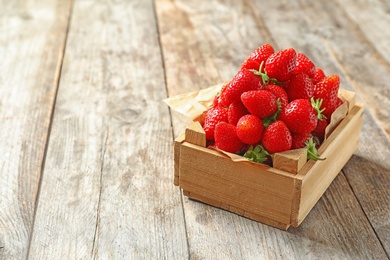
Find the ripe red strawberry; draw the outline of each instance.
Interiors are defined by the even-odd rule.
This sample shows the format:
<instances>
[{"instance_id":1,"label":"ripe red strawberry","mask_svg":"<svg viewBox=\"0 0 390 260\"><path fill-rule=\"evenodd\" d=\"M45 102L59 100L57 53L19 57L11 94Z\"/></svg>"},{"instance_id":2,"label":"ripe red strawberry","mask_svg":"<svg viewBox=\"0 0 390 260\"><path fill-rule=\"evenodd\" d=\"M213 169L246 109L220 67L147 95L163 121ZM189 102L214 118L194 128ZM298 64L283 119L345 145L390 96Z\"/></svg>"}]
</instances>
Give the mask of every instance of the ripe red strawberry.
<instances>
[{"instance_id":1,"label":"ripe red strawberry","mask_svg":"<svg viewBox=\"0 0 390 260\"><path fill-rule=\"evenodd\" d=\"M308 78L313 78L316 72L316 68L314 64L306 55L302 53L298 53L297 55L296 62L295 74L300 73L305 73L310 77Z\"/></svg>"},{"instance_id":2,"label":"ripe red strawberry","mask_svg":"<svg viewBox=\"0 0 390 260\"><path fill-rule=\"evenodd\" d=\"M263 44L251 53L249 57L245 60L241 67L241 69L250 69L259 70L260 64L266 61L269 56L274 53L274 51L273 47L269 44Z\"/></svg>"},{"instance_id":3,"label":"ripe red strawberry","mask_svg":"<svg viewBox=\"0 0 390 260\"><path fill-rule=\"evenodd\" d=\"M215 130L214 136L215 138L215 146L220 149L227 152L235 153L239 153L244 147L244 143L237 137L236 128L235 126L225 122L221 122L216 125Z\"/></svg>"},{"instance_id":4,"label":"ripe red strawberry","mask_svg":"<svg viewBox=\"0 0 390 260\"><path fill-rule=\"evenodd\" d=\"M220 95L220 104L227 107L233 102L239 100L242 93L252 90L257 90L263 88L262 80L261 76L257 75L253 72L249 70L243 69L245 70L240 70L223 90Z\"/></svg>"},{"instance_id":5,"label":"ripe red strawberry","mask_svg":"<svg viewBox=\"0 0 390 260\"><path fill-rule=\"evenodd\" d=\"M286 87L286 91L290 102L296 99L310 99L314 94L314 85L308 75L304 73L299 73L293 75L290 80L287 84Z\"/></svg>"},{"instance_id":6,"label":"ripe red strawberry","mask_svg":"<svg viewBox=\"0 0 390 260\"><path fill-rule=\"evenodd\" d=\"M292 133L299 134L305 134L309 133L315 129L317 124L317 114L310 101L306 99L296 99L289 103L285 109L280 115L279 119L284 122Z\"/></svg>"},{"instance_id":7,"label":"ripe red strawberry","mask_svg":"<svg viewBox=\"0 0 390 260\"><path fill-rule=\"evenodd\" d=\"M317 68L314 76L313 77L313 84L316 84L324 79L326 76L324 72L321 68Z\"/></svg>"},{"instance_id":8,"label":"ripe red strawberry","mask_svg":"<svg viewBox=\"0 0 390 260\"><path fill-rule=\"evenodd\" d=\"M239 138L243 143L248 144L257 144L261 139L263 133L263 129L264 129L262 121L257 117L253 115L248 114L240 118L238 122L236 127L238 139Z\"/></svg>"},{"instance_id":9,"label":"ripe red strawberry","mask_svg":"<svg viewBox=\"0 0 390 260\"><path fill-rule=\"evenodd\" d=\"M275 95L275 97L280 99L281 105L281 110L282 110L287 106L288 102L288 96L286 92L282 87L273 84L269 84L265 86L265 90L267 90L273 94Z\"/></svg>"},{"instance_id":10,"label":"ripe red strawberry","mask_svg":"<svg viewBox=\"0 0 390 260\"><path fill-rule=\"evenodd\" d=\"M228 123L232 124L233 125L237 125L238 120L243 116L249 113L245 106L243 104L241 100L239 100L234 102L229 106L228 111Z\"/></svg>"},{"instance_id":11,"label":"ripe red strawberry","mask_svg":"<svg viewBox=\"0 0 390 260\"><path fill-rule=\"evenodd\" d=\"M206 134L206 139L209 140L214 140L214 136L215 126L220 122L227 122L228 120L228 113L226 109L222 107L218 106L217 107L213 107L208 110L205 116L203 128Z\"/></svg>"},{"instance_id":12,"label":"ripe red strawberry","mask_svg":"<svg viewBox=\"0 0 390 260\"><path fill-rule=\"evenodd\" d=\"M265 129L263 134L262 141L264 147L269 153L273 153L282 152L288 150L290 150L292 145L292 136L288 128L284 122L280 120L277 120L272 123Z\"/></svg>"},{"instance_id":13,"label":"ripe red strawberry","mask_svg":"<svg viewBox=\"0 0 390 260\"><path fill-rule=\"evenodd\" d=\"M322 104L321 109L326 109L322 112L328 119L329 120L331 116L331 115L337 107L338 92L340 83L340 79L338 75L332 75L327 77L320 82L316 84L315 83L314 93L314 97L317 99L321 99L323 100Z\"/></svg>"},{"instance_id":14,"label":"ripe red strawberry","mask_svg":"<svg viewBox=\"0 0 390 260\"><path fill-rule=\"evenodd\" d=\"M291 149L295 149L304 148L306 146L306 142L310 139L311 136L310 133L300 134L296 134L292 133L292 145Z\"/></svg>"},{"instance_id":15,"label":"ripe red strawberry","mask_svg":"<svg viewBox=\"0 0 390 260\"><path fill-rule=\"evenodd\" d=\"M270 92L266 90L257 90L253 91L248 91L244 93L241 95L241 99L244 105L248 110L250 113L262 119L272 115L277 111L277 104L275 95L274 95Z\"/></svg>"},{"instance_id":16,"label":"ripe red strawberry","mask_svg":"<svg viewBox=\"0 0 390 260\"><path fill-rule=\"evenodd\" d=\"M280 51L276 52L268 57L265 64L265 72L270 78L274 78L278 80L283 82L289 80L294 73L296 66L296 51L291 48Z\"/></svg>"}]
</instances>

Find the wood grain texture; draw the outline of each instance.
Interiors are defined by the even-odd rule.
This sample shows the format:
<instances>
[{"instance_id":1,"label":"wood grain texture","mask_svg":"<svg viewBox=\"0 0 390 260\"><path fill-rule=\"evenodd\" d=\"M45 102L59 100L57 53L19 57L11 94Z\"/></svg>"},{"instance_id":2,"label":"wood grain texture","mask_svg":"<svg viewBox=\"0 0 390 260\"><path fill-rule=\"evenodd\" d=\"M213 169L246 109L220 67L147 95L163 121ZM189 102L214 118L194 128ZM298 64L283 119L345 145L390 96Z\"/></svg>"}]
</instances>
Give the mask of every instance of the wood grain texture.
<instances>
[{"instance_id":1,"label":"wood grain texture","mask_svg":"<svg viewBox=\"0 0 390 260\"><path fill-rule=\"evenodd\" d=\"M319 31L312 27L308 18L299 5L290 1L230 1L226 2L216 1L198 2L193 5L185 1L167 1L161 0L156 3L166 71L169 96L212 85L229 79L249 53L261 43L270 42L277 49L295 47L301 52L307 53L309 57L326 69L327 74L337 73L341 75L344 88L355 90L349 78L340 67ZM387 258L371 226L355 197L344 175L339 175L299 228L286 233L229 213L185 198L184 205L190 253L190 257L194 259L214 258L218 259L267 258L276 259L295 258L321 258L325 257L342 259L371 258ZM175 137L183 131L187 122L174 114ZM322 16L324 11L319 9L314 15Z\"/></svg>"},{"instance_id":2,"label":"wood grain texture","mask_svg":"<svg viewBox=\"0 0 390 260\"><path fill-rule=\"evenodd\" d=\"M184 259L188 254L180 192L173 184L173 176L170 171L173 167L173 139L168 109L161 101L166 95L163 70L152 1L75 1L55 113L41 189L30 253L30 259L59 259Z\"/></svg>"},{"instance_id":3,"label":"wood grain texture","mask_svg":"<svg viewBox=\"0 0 390 260\"><path fill-rule=\"evenodd\" d=\"M228 157L210 149L184 142L181 147L180 170L180 186L185 190L198 195L201 195L206 198L215 199L220 204L224 204L259 215L269 218L281 223L289 224L292 205L292 200L294 188L294 175L271 168L249 162L242 162L238 163L233 161ZM245 177L240 176L245 173Z\"/></svg>"},{"instance_id":4,"label":"wood grain texture","mask_svg":"<svg viewBox=\"0 0 390 260\"><path fill-rule=\"evenodd\" d=\"M356 151L359 141L360 131L363 120L363 106L356 105L347 116L332 133L319 149L319 155L327 159L322 161L308 161L296 177L302 177L302 191L299 210L297 218L297 224L300 224L326 190L326 189L348 161L353 153ZM321 175L317 173L325 173Z\"/></svg>"},{"instance_id":5,"label":"wood grain texture","mask_svg":"<svg viewBox=\"0 0 390 260\"><path fill-rule=\"evenodd\" d=\"M375 120L369 112L364 113L364 122L362 132L360 139L360 145L356 153L351 159L349 163L345 166L343 170L351 186L353 191L376 233L386 251L388 258L390 255L390 199L390 164L389 160L390 156L390 142L386 135L377 125Z\"/></svg>"},{"instance_id":6,"label":"wood grain texture","mask_svg":"<svg viewBox=\"0 0 390 260\"><path fill-rule=\"evenodd\" d=\"M373 131L384 139L383 144L388 144L388 135L384 130L384 123L388 122L389 116L380 117L376 111L385 114L389 111L381 109L382 103L385 108L389 102L388 86L384 83L389 81L388 64L374 61L378 55L372 53L372 46L367 45L366 39L357 29L357 25L349 21L342 11L347 5L335 5L331 2L316 2L300 1L299 5L295 2L279 1L281 2L264 2L261 6L262 8L283 10L284 21L282 21L268 12L264 13L256 12L257 17L261 15L269 28L273 28L275 40L285 42L283 47L294 46L299 50L309 54L308 56L318 65L326 69L325 74L331 74L335 73L341 76L341 87L356 92L359 99L363 101L367 110L364 117L372 118L363 123L361 138L367 136L367 145L359 145L357 153L361 150L365 151L366 163L372 166L372 162L384 164L383 156L378 156L378 151L389 150L388 146L380 144L383 149L376 149L372 144L371 138ZM355 193L361 193L359 197L370 198L370 192L365 193L367 185L376 190L383 190L382 185L390 185L388 168L380 168L376 173L375 180L371 178L366 178L368 169L355 167L352 159L345 167L351 166L354 170L349 173L349 180ZM382 200L371 200L364 210L372 226L374 219L387 219L389 215L387 208L389 198L388 191L384 191L381 196ZM375 231L382 245L388 244L389 236L386 232L388 224L382 224L377 227L386 226ZM366 80L378 82L369 86L359 86L358 82L365 82ZM359 175L358 179L368 181L368 183L352 182L351 177ZM289 31L288 34L295 37L282 37L287 27ZM254 2L253 11L260 8L259 2ZM294 20L294 26L288 27L288 20ZM372 14L364 11L366 15L376 19ZM377 209L370 214L366 213L373 208ZM371 129L367 130L367 123ZM365 204L360 201L364 209ZM377 180L383 181L380 185ZM297 12L303 14L297 16ZM389 249L386 253L389 257ZM279 26L274 25L279 22Z\"/></svg>"},{"instance_id":7,"label":"wood grain texture","mask_svg":"<svg viewBox=\"0 0 390 260\"><path fill-rule=\"evenodd\" d=\"M206 147L206 135L204 130L199 122L194 122L187 126L187 127L185 131L185 141L202 147Z\"/></svg>"},{"instance_id":8,"label":"wood grain texture","mask_svg":"<svg viewBox=\"0 0 390 260\"><path fill-rule=\"evenodd\" d=\"M34 219L34 212L38 190L51 116L55 98L63 51L65 44L70 8L70 1L42 1L38 2L16 1L0 1L0 109L0 149L2 155L0 159L0 259L24 259L27 255L30 236Z\"/></svg>"},{"instance_id":9,"label":"wood grain texture","mask_svg":"<svg viewBox=\"0 0 390 260\"><path fill-rule=\"evenodd\" d=\"M164 57L165 70L169 96L185 93L217 84L229 80L237 71L243 60L262 42L273 42L263 27L251 18L251 9L244 2L240 3L236 1L184 1L156 0L156 11L158 19L159 29ZM172 118L175 138L179 135L191 121L173 111Z\"/></svg>"},{"instance_id":10,"label":"wood grain texture","mask_svg":"<svg viewBox=\"0 0 390 260\"><path fill-rule=\"evenodd\" d=\"M390 138L390 111L382 108L390 106L390 88L388 83L390 79L390 33L388 29L390 22L390 16L386 11L385 1L353 1L339 1L339 0L323 2L317 1L315 4L305 0L301 2L300 7L304 10L306 19L308 20L311 28L321 35L323 41L326 48L334 59L334 62L344 74L363 102L370 104L367 108L373 115L381 127L386 133ZM319 11L322 15L316 15ZM365 6L368 8L361 8Z\"/></svg>"}]
</instances>

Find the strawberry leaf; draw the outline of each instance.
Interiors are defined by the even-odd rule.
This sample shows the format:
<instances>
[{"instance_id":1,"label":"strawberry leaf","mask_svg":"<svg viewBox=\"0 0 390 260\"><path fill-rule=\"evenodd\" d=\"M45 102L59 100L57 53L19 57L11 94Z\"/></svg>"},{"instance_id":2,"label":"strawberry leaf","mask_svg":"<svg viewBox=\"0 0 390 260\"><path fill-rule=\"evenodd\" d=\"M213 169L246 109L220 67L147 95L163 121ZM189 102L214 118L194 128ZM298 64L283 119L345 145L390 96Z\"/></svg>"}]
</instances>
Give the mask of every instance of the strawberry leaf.
<instances>
[{"instance_id":1,"label":"strawberry leaf","mask_svg":"<svg viewBox=\"0 0 390 260\"><path fill-rule=\"evenodd\" d=\"M316 110L317 114L317 119L319 120L328 118L322 113L324 112L326 108L321 109L322 104L323 100L321 99L317 99L315 100L313 96L310 100L311 102L312 107Z\"/></svg>"},{"instance_id":2,"label":"strawberry leaf","mask_svg":"<svg viewBox=\"0 0 390 260\"><path fill-rule=\"evenodd\" d=\"M276 102L277 104L277 111L272 115L263 119L262 120L265 129L266 128L273 122L276 121L278 117L281 112L282 108L282 106L280 98L278 98Z\"/></svg>"},{"instance_id":3,"label":"strawberry leaf","mask_svg":"<svg viewBox=\"0 0 390 260\"><path fill-rule=\"evenodd\" d=\"M313 140L313 137L312 137L304 144L306 144L307 152L307 157L308 159L319 160L324 160L327 158L323 158L319 157L318 152L316 148L316 145Z\"/></svg>"},{"instance_id":4,"label":"strawberry leaf","mask_svg":"<svg viewBox=\"0 0 390 260\"><path fill-rule=\"evenodd\" d=\"M246 153L245 152L244 157L251 161L259 163L264 163L267 159L269 155L269 153L260 145L254 146L256 147L250 146L250 147Z\"/></svg>"},{"instance_id":5,"label":"strawberry leaf","mask_svg":"<svg viewBox=\"0 0 390 260\"><path fill-rule=\"evenodd\" d=\"M264 73L262 72L264 63L263 61L260 65L260 66L259 70L251 69L251 70L254 74L262 77L262 81L264 86L265 86L270 82L274 84L279 86L283 86L283 83L279 81L275 78L270 78L265 71Z\"/></svg>"}]
</instances>

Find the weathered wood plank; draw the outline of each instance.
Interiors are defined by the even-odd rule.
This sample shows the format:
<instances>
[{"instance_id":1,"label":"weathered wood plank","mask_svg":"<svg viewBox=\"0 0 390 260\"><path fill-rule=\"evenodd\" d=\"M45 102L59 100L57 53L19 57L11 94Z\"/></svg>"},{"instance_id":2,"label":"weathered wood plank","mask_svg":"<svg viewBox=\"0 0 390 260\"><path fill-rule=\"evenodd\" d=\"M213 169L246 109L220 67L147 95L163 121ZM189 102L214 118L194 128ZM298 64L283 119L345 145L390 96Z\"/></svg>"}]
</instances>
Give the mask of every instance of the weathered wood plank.
<instances>
[{"instance_id":1,"label":"weathered wood plank","mask_svg":"<svg viewBox=\"0 0 390 260\"><path fill-rule=\"evenodd\" d=\"M382 108L390 106L390 88L388 83L390 79L390 32L388 29L390 22L390 16L386 11L385 1L346 1L348 2L336 0L334 1L312 3L311 1L301 0L300 8L304 10L306 19L308 19L312 30L318 35L320 35L328 52L333 56L335 63L346 76L346 80L348 80L359 96L366 103L371 105L366 107L373 115L376 120L386 133L388 138L390 137L390 111ZM315 14L321 10L321 15Z\"/></svg>"},{"instance_id":2,"label":"weathered wood plank","mask_svg":"<svg viewBox=\"0 0 390 260\"><path fill-rule=\"evenodd\" d=\"M322 38L317 36L309 26L306 16L296 3L289 1L265 1L249 2L236 1L222 2L216 1L198 2L193 5L185 1L167 1L161 0L156 2L163 49L169 95L190 91L228 80L235 72L245 57L261 43L270 42L278 49L289 47L295 47L323 65L329 73L341 73L342 77L346 77L324 45ZM221 259L234 258L270 258L275 259L313 257L347 258L351 259L372 257L385 258L386 255L373 230L347 182L344 175L339 175L299 228L288 232L280 231L203 204L184 199L184 205L190 253L193 259L212 258ZM185 121L173 114L173 119L176 135L184 130ZM349 85L349 90L354 88ZM184 61L178 64L178 60Z\"/></svg>"},{"instance_id":3,"label":"weathered wood plank","mask_svg":"<svg viewBox=\"0 0 390 260\"><path fill-rule=\"evenodd\" d=\"M335 3L331 1L326 3L302 1L299 6L292 5L292 10L302 9L309 26L307 40L318 43L329 55L320 56L318 52L313 54L317 63L333 61L335 65L331 70L343 76L343 87L355 91L360 99L367 105L361 137L361 143L356 154L346 166L344 171L349 182L364 211L388 255L390 255L390 224L388 220L390 213L390 190L386 187L390 186L390 166L388 162L390 145L389 136L389 121L390 115L388 109L382 109L390 106L390 100L389 87L387 83L390 79L390 66L388 62L389 45L383 47L384 43L388 42L387 31L380 34L378 33L389 18L383 15L385 2L373 1L364 5L368 7L357 12L358 5L349 2ZM352 16L351 10L356 10ZM361 22L356 21L360 16ZM381 45L374 44L382 41ZM365 23L364 20L373 20ZM375 30L371 26L376 26Z\"/></svg>"},{"instance_id":4,"label":"weathered wood plank","mask_svg":"<svg viewBox=\"0 0 390 260\"><path fill-rule=\"evenodd\" d=\"M166 96L163 68L152 1L75 1L60 85L42 185L30 253L32 259L63 257L73 259L184 259L188 254L180 191L173 186L173 148L172 143L173 139L168 108L162 101Z\"/></svg>"},{"instance_id":5,"label":"weathered wood plank","mask_svg":"<svg viewBox=\"0 0 390 260\"><path fill-rule=\"evenodd\" d=\"M390 164L389 160L390 156L390 141L377 125L371 114L367 112L364 116L365 124L364 122L359 148L348 164L344 168L343 170L351 186L354 193L368 218L383 246L387 253L388 258L390 255L390 193Z\"/></svg>"},{"instance_id":6,"label":"weathered wood plank","mask_svg":"<svg viewBox=\"0 0 390 260\"><path fill-rule=\"evenodd\" d=\"M43 1L37 2L15 1L0 1L0 138L0 148L2 156L0 158L0 259L24 259L27 255L30 236L34 219L34 213L46 144L56 93L67 29L70 10L70 1Z\"/></svg>"},{"instance_id":7,"label":"weathered wood plank","mask_svg":"<svg viewBox=\"0 0 390 260\"><path fill-rule=\"evenodd\" d=\"M375 111L376 107L381 110L382 104L373 97L379 96L385 107L390 103L390 97L387 93L389 88L382 83L389 81L389 73L386 72L389 67L387 64L377 60L378 54L375 59L364 54L364 63L360 56L367 51L374 55L372 48L357 28L355 24L346 19L341 7L328 2L315 2L303 1L299 4L287 2L270 2L264 3L263 8L277 8L290 11L284 13L285 19L293 19L300 27L290 27L290 35L298 35L292 40L288 37L281 37L283 28L288 25L280 22L279 27L273 26L278 21L272 16L260 13L274 30L279 40L286 41L286 45L294 46L305 51L312 49L311 56L316 64L328 64L321 67L326 68L327 74L336 73L342 77L342 87L356 92L366 105L365 119L362 130L361 139L367 138L367 143L379 143L382 148L378 150L372 145L360 145L356 154L362 154L369 166L373 160L379 160L382 165L386 163L384 157L378 155L378 151L388 151L387 145L389 141L383 131L383 125L379 122L389 122L381 119ZM388 218L389 214L388 208L390 195L388 190L383 190L382 185L388 186L390 182L389 168L378 168L376 178L382 181L381 184L371 178L367 178L367 172L369 168L362 167L352 159L345 167L353 170L346 171L348 178L356 195L377 236L389 255L388 234L389 225L388 221L384 221L379 224L378 219L384 220ZM381 200L367 200L370 196L370 192L364 187L368 186L381 190ZM364 74L364 79L372 82L377 81L378 85L365 86L359 85ZM370 139L374 130L379 136L376 142ZM296 12L303 12L299 19L296 15ZM360 182L351 179L359 178ZM374 18L373 14L365 13ZM362 183L362 178L368 183ZM368 214L372 209L376 210ZM363 48L364 51L357 52ZM364 73L362 67L366 68ZM375 119L371 118L373 113ZM367 124L371 127L369 131ZM258 4L254 9L259 8ZM385 73L379 76L380 72Z\"/></svg>"},{"instance_id":8,"label":"weathered wood plank","mask_svg":"<svg viewBox=\"0 0 390 260\"><path fill-rule=\"evenodd\" d=\"M273 42L263 27L255 22L251 17L251 9L244 3L239 5L234 1L229 3L216 1L199 2L156 0L156 9L159 20L159 29L164 56L164 60L169 96L185 93L217 84L229 80L237 71L243 60L262 42ZM174 134L176 138L181 133L177 129L184 129L191 121L173 111Z\"/></svg>"}]
</instances>

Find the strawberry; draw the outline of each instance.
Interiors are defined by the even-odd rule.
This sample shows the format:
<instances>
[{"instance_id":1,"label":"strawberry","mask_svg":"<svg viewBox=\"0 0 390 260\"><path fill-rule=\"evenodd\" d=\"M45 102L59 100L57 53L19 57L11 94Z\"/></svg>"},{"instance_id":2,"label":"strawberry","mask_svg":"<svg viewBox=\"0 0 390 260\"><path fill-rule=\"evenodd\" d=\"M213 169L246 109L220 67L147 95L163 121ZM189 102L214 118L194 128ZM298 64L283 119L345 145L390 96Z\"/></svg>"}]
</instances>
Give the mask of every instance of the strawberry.
<instances>
[{"instance_id":1,"label":"strawberry","mask_svg":"<svg viewBox=\"0 0 390 260\"><path fill-rule=\"evenodd\" d=\"M306 73L299 73L293 75L288 83L287 83L286 87L286 91L290 102L296 99L310 99L314 94L314 85L309 77Z\"/></svg>"},{"instance_id":2,"label":"strawberry","mask_svg":"<svg viewBox=\"0 0 390 260\"><path fill-rule=\"evenodd\" d=\"M314 64L306 55L302 53L298 53L297 55L296 62L295 74L300 73L305 73L307 74L309 78L313 78L316 72L316 68Z\"/></svg>"},{"instance_id":3,"label":"strawberry","mask_svg":"<svg viewBox=\"0 0 390 260\"><path fill-rule=\"evenodd\" d=\"M256 90L252 91L248 91L244 93L241 95L241 99L244 105L248 110L250 113L262 119L272 115L273 114L277 111L277 100L275 96L270 92L266 90Z\"/></svg>"},{"instance_id":4,"label":"strawberry","mask_svg":"<svg viewBox=\"0 0 390 260\"><path fill-rule=\"evenodd\" d=\"M263 132L263 124L261 120L257 117L253 115L248 114L240 118L238 122L236 127L238 139L239 138L243 143L248 144L254 144L258 143L261 139Z\"/></svg>"},{"instance_id":5,"label":"strawberry","mask_svg":"<svg viewBox=\"0 0 390 260\"><path fill-rule=\"evenodd\" d=\"M269 56L274 53L274 51L273 47L269 44L263 44L251 53L250 55L244 62L241 66L241 69L250 69L259 70L260 64L266 61Z\"/></svg>"},{"instance_id":6,"label":"strawberry","mask_svg":"<svg viewBox=\"0 0 390 260\"><path fill-rule=\"evenodd\" d=\"M278 80L283 82L289 80L294 73L296 66L296 56L297 58L296 51L291 48L280 51L276 52L268 57L265 63L265 72L270 78L274 78Z\"/></svg>"},{"instance_id":7,"label":"strawberry","mask_svg":"<svg viewBox=\"0 0 390 260\"><path fill-rule=\"evenodd\" d=\"M330 120L331 115L335 110L337 108L338 92L340 83L340 79L338 75L332 75L325 78L321 81L319 83L315 84L314 93L314 97L317 99L321 99L323 100L321 109L324 109L323 114Z\"/></svg>"},{"instance_id":8,"label":"strawberry","mask_svg":"<svg viewBox=\"0 0 390 260\"><path fill-rule=\"evenodd\" d=\"M280 120L277 120L272 123L265 129L263 134L262 141L264 148L270 153L275 153L290 150L292 145L292 136L288 128L284 122Z\"/></svg>"},{"instance_id":9,"label":"strawberry","mask_svg":"<svg viewBox=\"0 0 390 260\"><path fill-rule=\"evenodd\" d=\"M279 118L284 122L292 133L304 135L309 133L315 129L317 124L317 114L310 101L306 99L295 99L286 106L285 110L281 113Z\"/></svg>"},{"instance_id":10,"label":"strawberry","mask_svg":"<svg viewBox=\"0 0 390 260\"><path fill-rule=\"evenodd\" d=\"M237 125L238 120L243 116L249 113L245 106L243 104L241 100L239 100L230 104L230 105L228 109L228 123L229 123L233 125Z\"/></svg>"},{"instance_id":11,"label":"strawberry","mask_svg":"<svg viewBox=\"0 0 390 260\"><path fill-rule=\"evenodd\" d=\"M239 153L244 147L244 143L237 137L236 128L235 126L225 122L221 122L216 125L215 130L214 136L215 140L215 146L220 149L227 152L235 153Z\"/></svg>"},{"instance_id":12,"label":"strawberry","mask_svg":"<svg viewBox=\"0 0 390 260\"><path fill-rule=\"evenodd\" d=\"M288 96L286 92L282 87L273 84L269 84L265 86L265 90L267 90L273 94L275 95L275 97L280 99L281 104L281 108L282 110L287 106L288 102Z\"/></svg>"},{"instance_id":13,"label":"strawberry","mask_svg":"<svg viewBox=\"0 0 390 260\"><path fill-rule=\"evenodd\" d=\"M215 126L220 122L227 122L228 120L228 113L226 109L222 107L218 106L217 107L213 107L211 108L207 111L205 116L203 128L206 134L206 139L209 140L214 140L214 136Z\"/></svg>"},{"instance_id":14,"label":"strawberry","mask_svg":"<svg viewBox=\"0 0 390 260\"><path fill-rule=\"evenodd\" d=\"M257 90L263 88L262 80L261 76L257 75L252 71L244 69L238 72L229 83L221 92L220 97L220 104L227 107L233 102L239 100L242 93L252 90Z\"/></svg>"},{"instance_id":15,"label":"strawberry","mask_svg":"<svg viewBox=\"0 0 390 260\"><path fill-rule=\"evenodd\" d=\"M314 76L313 77L313 83L316 84L324 79L326 76L324 72L321 68L317 68Z\"/></svg>"},{"instance_id":16,"label":"strawberry","mask_svg":"<svg viewBox=\"0 0 390 260\"><path fill-rule=\"evenodd\" d=\"M292 133L292 145L291 149L295 149L304 148L306 146L306 142L310 139L311 136L310 133L300 134L296 134Z\"/></svg>"}]
</instances>

